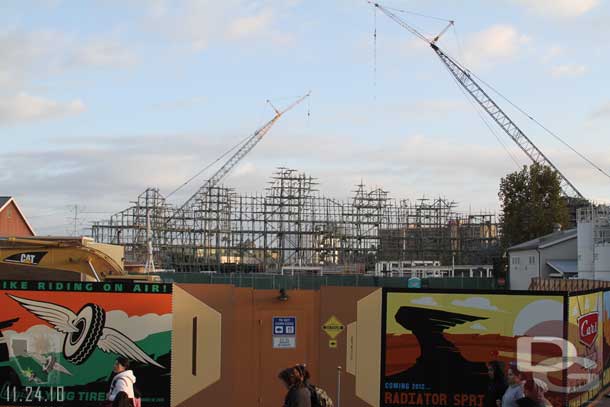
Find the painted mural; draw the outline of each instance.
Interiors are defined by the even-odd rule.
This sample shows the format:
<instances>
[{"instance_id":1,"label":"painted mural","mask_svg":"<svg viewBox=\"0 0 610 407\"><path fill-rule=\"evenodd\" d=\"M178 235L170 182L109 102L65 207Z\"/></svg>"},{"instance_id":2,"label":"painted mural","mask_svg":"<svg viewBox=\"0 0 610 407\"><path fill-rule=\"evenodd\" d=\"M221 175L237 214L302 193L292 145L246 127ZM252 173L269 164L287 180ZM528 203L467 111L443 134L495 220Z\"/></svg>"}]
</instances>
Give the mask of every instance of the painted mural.
<instances>
[{"instance_id":1,"label":"painted mural","mask_svg":"<svg viewBox=\"0 0 610 407\"><path fill-rule=\"evenodd\" d=\"M171 285L156 284L55 282L3 282L0 291L0 404L13 405L100 405L104 403L114 361L119 355L131 359L137 387L142 395L143 404L151 406L169 406L172 318Z\"/></svg>"},{"instance_id":2,"label":"painted mural","mask_svg":"<svg viewBox=\"0 0 610 407\"><path fill-rule=\"evenodd\" d=\"M568 340L576 349L576 361L567 370L567 385L570 390L568 397L570 407L580 406L593 399L601 391L604 365L603 351L604 347L603 304L603 292L582 295L569 297L568 334Z\"/></svg>"},{"instance_id":3,"label":"painted mural","mask_svg":"<svg viewBox=\"0 0 610 407\"><path fill-rule=\"evenodd\" d=\"M603 327L602 331L603 333L603 364L604 368L603 381L603 385L606 386L610 384L610 291L602 292L603 306L603 311L602 315Z\"/></svg>"},{"instance_id":4,"label":"painted mural","mask_svg":"<svg viewBox=\"0 0 610 407\"><path fill-rule=\"evenodd\" d=\"M495 361L505 368L521 359L534 365L555 356L558 349L556 345L542 343L530 348L530 353L517 353L517 345L520 338L530 338L536 336L548 336L563 337L563 319L564 311L563 296L452 294L397 292L386 292L384 315L385 327L382 356L384 361L381 384L381 406L483 406L490 379L488 375L488 363ZM545 374L545 380L557 386L562 384L562 371ZM544 396L555 405L560 405L563 399L563 393L550 391Z\"/></svg>"}]
</instances>

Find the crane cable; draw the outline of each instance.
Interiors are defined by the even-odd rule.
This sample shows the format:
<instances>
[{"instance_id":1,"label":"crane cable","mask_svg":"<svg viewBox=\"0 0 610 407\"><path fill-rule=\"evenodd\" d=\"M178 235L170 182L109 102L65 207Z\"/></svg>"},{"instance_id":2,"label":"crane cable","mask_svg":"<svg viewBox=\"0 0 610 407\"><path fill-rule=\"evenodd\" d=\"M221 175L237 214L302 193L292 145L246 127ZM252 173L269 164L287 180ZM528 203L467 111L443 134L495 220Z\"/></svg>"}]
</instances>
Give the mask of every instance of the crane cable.
<instances>
[{"instance_id":1,"label":"crane cable","mask_svg":"<svg viewBox=\"0 0 610 407\"><path fill-rule=\"evenodd\" d=\"M374 79L373 77L374 95L374 101L376 101L377 76L377 8L375 7L373 8L374 16L374 21L373 44L373 73Z\"/></svg>"},{"instance_id":2,"label":"crane cable","mask_svg":"<svg viewBox=\"0 0 610 407\"><path fill-rule=\"evenodd\" d=\"M224 153L214 161L206 166L178 187L168 194L165 198L168 198L183 188L211 167L217 163L229 154L238 148L242 145L249 139L253 136L249 135L243 139Z\"/></svg>"},{"instance_id":3,"label":"crane cable","mask_svg":"<svg viewBox=\"0 0 610 407\"><path fill-rule=\"evenodd\" d=\"M554 132L549 129L540 122L535 118L521 108L492 86L470 70L468 72L491 90L524 115L557 140L567 147L585 161L604 175L610 179L610 174L597 165L588 158L578 151Z\"/></svg>"},{"instance_id":4,"label":"crane cable","mask_svg":"<svg viewBox=\"0 0 610 407\"><path fill-rule=\"evenodd\" d=\"M471 99L460 85L456 78L452 77L453 81L460 90L471 106L488 129L493 135L513 161L518 169L520 168L520 164L505 144L497 134L493 128L485 118L477 107Z\"/></svg>"},{"instance_id":5,"label":"crane cable","mask_svg":"<svg viewBox=\"0 0 610 407\"><path fill-rule=\"evenodd\" d=\"M481 108L474 104L473 100L466 93L455 77L451 76L453 80L456 85L460 90L471 106L488 129L494 136L499 143L510 157L517 167L518 170L521 165L506 145L498 135L491 125L487 120L480 110ZM452 25L455 41L456 39L457 50L459 55L462 60L463 58L463 54L461 42L457 32L457 29L455 24Z\"/></svg>"},{"instance_id":6,"label":"crane cable","mask_svg":"<svg viewBox=\"0 0 610 407\"><path fill-rule=\"evenodd\" d=\"M520 168L520 164L490 124L485 118L471 99L453 76L452 78L462 93L473 109L485 125L502 147L518 168ZM452 22L452 20L445 19L400 9L385 7L386 9L403 13L445 22ZM458 51L461 55L461 46L455 25L455 24L452 25L458 48ZM419 37L429 43L428 39L421 35ZM375 29L375 42L376 40L376 27ZM374 8L376 13L377 7Z\"/></svg>"},{"instance_id":7,"label":"crane cable","mask_svg":"<svg viewBox=\"0 0 610 407\"><path fill-rule=\"evenodd\" d=\"M554 132L549 129L531 115L514 103L504 95L469 69L458 63L462 68L486 86L497 95L508 103L561 143L564 145L595 169L610 179L610 174L596 164L583 154L578 151ZM442 21L451 22L452 20L445 19L400 9L392 8L384 6L385 9L431 19ZM410 32L427 43L431 41L415 29L409 29ZM457 31L455 31L456 35L457 38Z\"/></svg>"},{"instance_id":8,"label":"crane cable","mask_svg":"<svg viewBox=\"0 0 610 407\"><path fill-rule=\"evenodd\" d=\"M409 14L425 18L446 22L450 22L453 20L450 20L438 17L432 16L427 15L410 11L406 10L383 6L385 8L389 10L390 10L407 14Z\"/></svg>"}]
</instances>

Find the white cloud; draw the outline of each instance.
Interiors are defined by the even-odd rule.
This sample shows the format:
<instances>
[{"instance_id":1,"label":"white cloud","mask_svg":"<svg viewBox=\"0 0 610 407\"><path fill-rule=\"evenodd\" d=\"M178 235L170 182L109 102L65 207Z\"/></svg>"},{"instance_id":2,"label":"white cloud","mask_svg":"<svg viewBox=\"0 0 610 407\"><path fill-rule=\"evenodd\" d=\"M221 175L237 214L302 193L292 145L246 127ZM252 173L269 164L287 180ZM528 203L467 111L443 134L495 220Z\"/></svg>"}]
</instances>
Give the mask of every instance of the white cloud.
<instances>
[{"instance_id":1,"label":"white cloud","mask_svg":"<svg viewBox=\"0 0 610 407\"><path fill-rule=\"evenodd\" d=\"M72 70L93 67L100 67L121 68L133 65L137 62L136 56L128 49L122 46L120 42L105 35L84 40L80 37L53 30L26 31L11 27L0 31L0 86L4 91L9 90L23 89L25 84L32 78L40 79L53 75L62 75Z\"/></svg>"},{"instance_id":2,"label":"white cloud","mask_svg":"<svg viewBox=\"0 0 610 407\"><path fill-rule=\"evenodd\" d=\"M230 23L227 32L228 37L232 39L243 39L261 33L269 27L273 19L273 12L270 10L264 10L255 15L241 17L236 19Z\"/></svg>"},{"instance_id":3,"label":"white cloud","mask_svg":"<svg viewBox=\"0 0 610 407\"><path fill-rule=\"evenodd\" d=\"M461 307L480 309L494 311L500 311L496 306L492 305L489 299L482 297L471 297L464 300L454 300L451 304Z\"/></svg>"},{"instance_id":4,"label":"white cloud","mask_svg":"<svg viewBox=\"0 0 610 407\"><path fill-rule=\"evenodd\" d=\"M148 5L148 26L156 31L160 31L173 40L184 43L194 51L201 51L207 49L211 44L216 45L225 40L247 42L257 39L268 39L276 45L289 45L293 43L293 36L276 28L276 23L282 11L294 6L296 2L277 2L269 1L253 2L246 0L225 0L221 2L189 0L180 3L163 0L158 0Z\"/></svg>"},{"instance_id":5,"label":"white cloud","mask_svg":"<svg viewBox=\"0 0 610 407\"><path fill-rule=\"evenodd\" d=\"M551 74L553 78L572 77L576 77L584 75L587 71L586 66L582 65L556 65L551 70Z\"/></svg>"},{"instance_id":6,"label":"white cloud","mask_svg":"<svg viewBox=\"0 0 610 407\"><path fill-rule=\"evenodd\" d=\"M134 66L137 62L137 58L130 50L126 48L117 41L102 39L95 39L79 47L74 50L69 62L75 66L98 67L111 67L116 68Z\"/></svg>"},{"instance_id":7,"label":"white cloud","mask_svg":"<svg viewBox=\"0 0 610 407\"><path fill-rule=\"evenodd\" d=\"M515 0L516 3L521 5L530 11L546 16L561 17L576 17L586 13L598 6L600 2L599 0Z\"/></svg>"},{"instance_id":8,"label":"white cloud","mask_svg":"<svg viewBox=\"0 0 610 407\"><path fill-rule=\"evenodd\" d=\"M431 297L422 297L420 298L411 300L412 305L413 304L431 306L439 306L439 304Z\"/></svg>"},{"instance_id":9,"label":"white cloud","mask_svg":"<svg viewBox=\"0 0 610 407\"><path fill-rule=\"evenodd\" d=\"M245 162L241 164L235 169L233 174L237 177L241 177L245 175L252 174L256 172L256 168L254 164L250 162Z\"/></svg>"},{"instance_id":10,"label":"white cloud","mask_svg":"<svg viewBox=\"0 0 610 407\"><path fill-rule=\"evenodd\" d=\"M0 97L0 125L14 124L22 122L27 122L78 114L85 110L85 104L80 100L76 99L69 102L62 102L51 100L21 92L15 96L7 97Z\"/></svg>"},{"instance_id":11,"label":"white cloud","mask_svg":"<svg viewBox=\"0 0 610 407\"><path fill-rule=\"evenodd\" d=\"M172 109L182 109L189 108L206 103L208 98L201 96L194 96L186 98L156 103L150 106L153 108L160 109L174 110Z\"/></svg>"},{"instance_id":12,"label":"white cloud","mask_svg":"<svg viewBox=\"0 0 610 407\"><path fill-rule=\"evenodd\" d=\"M519 33L514 26L499 24L490 27L485 30L472 35L465 43L465 51L464 56L466 65L473 68L478 67L488 67L498 62L509 59L517 55L523 46L529 42L529 37Z\"/></svg>"},{"instance_id":13,"label":"white cloud","mask_svg":"<svg viewBox=\"0 0 610 407\"><path fill-rule=\"evenodd\" d=\"M470 328L474 330L478 330L485 331L488 329L486 327L479 323L476 323L470 326Z\"/></svg>"},{"instance_id":14,"label":"white cloud","mask_svg":"<svg viewBox=\"0 0 610 407\"><path fill-rule=\"evenodd\" d=\"M558 45L551 45L544 54L542 58L543 63L544 62L548 62L556 58L565 54L565 50L562 46Z\"/></svg>"},{"instance_id":15,"label":"white cloud","mask_svg":"<svg viewBox=\"0 0 610 407\"><path fill-rule=\"evenodd\" d=\"M601 106L592 113L591 112L590 118L593 119L601 119L610 117L610 102L607 103Z\"/></svg>"},{"instance_id":16,"label":"white cloud","mask_svg":"<svg viewBox=\"0 0 610 407\"><path fill-rule=\"evenodd\" d=\"M295 168L317 178L320 194L337 200L349 199L354 186L362 181L369 186L377 186L389 191L389 196L396 200L444 196L459 203L458 209L475 213L482 209L498 210L497 190L500 177L516 169L500 146L492 147L463 142L454 142L436 135L408 137L403 142L379 137L373 146L348 134L316 132L312 134L278 127L268 134L247 157L243 164L251 163L241 175L230 174L222 183L242 195L263 192L275 168L281 166ZM243 132L226 134L177 134L167 133L136 136L124 135L97 137L86 135L76 138L50 139L51 146L42 145L17 152L0 152L0 179L4 189L16 196L35 229L43 234L54 233L66 234L67 205L77 203L88 211L116 212L126 208L147 186L157 187L166 195L243 138ZM605 178L596 176L570 153L550 149L549 154L583 191L607 191ZM172 204L182 204L219 165L216 165L169 199ZM604 168L610 168L610 157L602 151L582 151ZM105 219L110 215L82 215L83 226L89 221ZM52 216L40 216L54 211L60 211ZM107 157L113 157L112 164L108 164ZM610 201L610 195L606 195L606 202Z\"/></svg>"},{"instance_id":17,"label":"white cloud","mask_svg":"<svg viewBox=\"0 0 610 407\"><path fill-rule=\"evenodd\" d=\"M34 71L46 73L53 69L57 62L57 50L65 44L65 39L63 35L57 32L51 31L42 31L28 32L13 28L7 28L0 31L0 60L2 63L0 66L0 85L3 89L12 88L21 88L26 78Z\"/></svg>"}]
</instances>

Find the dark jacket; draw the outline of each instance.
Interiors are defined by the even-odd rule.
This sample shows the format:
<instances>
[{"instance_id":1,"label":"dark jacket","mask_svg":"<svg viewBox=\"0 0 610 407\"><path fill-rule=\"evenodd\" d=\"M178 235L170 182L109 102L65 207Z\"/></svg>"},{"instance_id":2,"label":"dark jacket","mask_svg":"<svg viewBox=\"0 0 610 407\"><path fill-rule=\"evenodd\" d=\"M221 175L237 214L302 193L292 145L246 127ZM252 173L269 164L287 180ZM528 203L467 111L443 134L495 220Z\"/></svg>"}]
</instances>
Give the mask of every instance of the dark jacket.
<instances>
[{"instance_id":1,"label":"dark jacket","mask_svg":"<svg viewBox=\"0 0 610 407\"><path fill-rule=\"evenodd\" d=\"M521 407L546 407L550 405L547 400L538 401L530 399L531 398L525 397L516 401L518 406Z\"/></svg>"},{"instance_id":2,"label":"dark jacket","mask_svg":"<svg viewBox=\"0 0 610 407\"><path fill-rule=\"evenodd\" d=\"M120 392L112 403L112 407L132 407L134 406L133 401L132 399L128 398L126 393L124 392Z\"/></svg>"},{"instance_id":3,"label":"dark jacket","mask_svg":"<svg viewBox=\"0 0 610 407\"><path fill-rule=\"evenodd\" d=\"M311 394L308 388L303 385L296 385L291 387L286 395L284 402L284 407L311 407Z\"/></svg>"},{"instance_id":4,"label":"dark jacket","mask_svg":"<svg viewBox=\"0 0 610 407\"><path fill-rule=\"evenodd\" d=\"M507 385L506 383L494 381L488 385L487 392L486 390L483 406L486 407L497 407L496 400L501 400L505 391L506 391Z\"/></svg>"}]
</instances>

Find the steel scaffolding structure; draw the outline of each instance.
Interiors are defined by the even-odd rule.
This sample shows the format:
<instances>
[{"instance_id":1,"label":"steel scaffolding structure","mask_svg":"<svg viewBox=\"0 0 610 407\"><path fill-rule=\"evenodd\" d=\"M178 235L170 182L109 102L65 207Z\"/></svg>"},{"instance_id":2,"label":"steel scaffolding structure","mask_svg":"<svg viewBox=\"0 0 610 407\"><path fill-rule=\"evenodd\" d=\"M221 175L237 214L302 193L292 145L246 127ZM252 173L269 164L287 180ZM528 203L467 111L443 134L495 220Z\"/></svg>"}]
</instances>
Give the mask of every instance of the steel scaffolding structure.
<instances>
[{"instance_id":1,"label":"steel scaffolding structure","mask_svg":"<svg viewBox=\"0 0 610 407\"><path fill-rule=\"evenodd\" d=\"M317 271L322 270L357 272L373 270L378 261L433 261L445 264L489 264L498 253L498 228L493 214L461 214L455 211L455 203L441 198L431 200L423 199L413 203L407 200L397 201L382 189L369 189L363 184L357 185L351 199L342 201L322 196L316 188L316 179L292 169L278 168L264 192L252 195L239 195L232 189L222 186L213 187L195 199L195 204L186 209L170 205L157 189L150 188L140 194L131 207L115 214L108 220L93 223L92 236L96 241L124 245L128 262L145 264L153 260L157 267L179 271L246 271L277 272L285 270Z\"/></svg>"}]
</instances>

